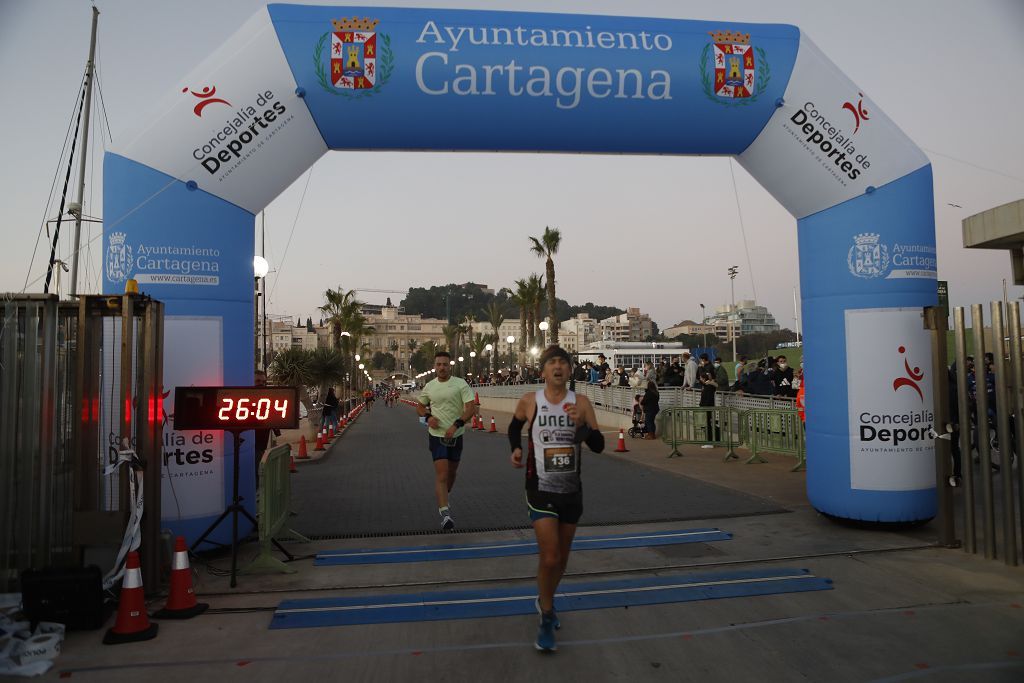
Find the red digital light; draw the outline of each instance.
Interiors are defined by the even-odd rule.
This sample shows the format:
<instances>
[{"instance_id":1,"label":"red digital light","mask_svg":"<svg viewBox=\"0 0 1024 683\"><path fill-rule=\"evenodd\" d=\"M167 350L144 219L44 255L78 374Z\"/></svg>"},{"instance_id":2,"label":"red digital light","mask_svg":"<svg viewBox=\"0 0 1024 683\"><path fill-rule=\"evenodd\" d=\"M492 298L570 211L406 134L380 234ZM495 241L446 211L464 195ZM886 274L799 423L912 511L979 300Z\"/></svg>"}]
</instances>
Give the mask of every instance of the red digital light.
<instances>
[{"instance_id":1,"label":"red digital light","mask_svg":"<svg viewBox=\"0 0 1024 683\"><path fill-rule=\"evenodd\" d=\"M294 428L298 426L298 394L296 389L291 387L260 387L180 387L176 389L175 404L175 428L180 429L211 429L234 430L273 428Z\"/></svg>"}]
</instances>

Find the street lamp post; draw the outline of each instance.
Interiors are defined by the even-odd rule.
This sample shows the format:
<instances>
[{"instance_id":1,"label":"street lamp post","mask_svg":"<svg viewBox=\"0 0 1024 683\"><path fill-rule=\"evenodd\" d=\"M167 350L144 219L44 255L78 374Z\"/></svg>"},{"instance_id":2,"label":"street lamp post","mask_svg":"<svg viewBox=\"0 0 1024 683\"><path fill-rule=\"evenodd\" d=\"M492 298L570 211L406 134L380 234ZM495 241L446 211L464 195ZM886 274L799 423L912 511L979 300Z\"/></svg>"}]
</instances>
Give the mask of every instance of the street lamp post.
<instances>
[{"instance_id":1,"label":"street lamp post","mask_svg":"<svg viewBox=\"0 0 1024 683\"><path fill-rule=\"evenodd\" d=\"M514 335L509 335L506 337L506 341L509 346L509 363L511 367L514 364L512 358L513 360L513 344L515 343L516 339Z\"/></svg>"},{"instance_id":2,"label":"street lamp post","mask_svg":"<svg viewBox=\"0 0 1024 683\"><path fill-rule=\"evenodd\" d=\"M265 342L265 312L266 308L265 293L261 292L261 283L269 272L269 264L263 256L256 255L253 260L254 278L255 323L254 328L255 333L254 338L254 362L257 369L261 368L265 373L267 368ZM260 302L263 298L263 315L264 319L263 344L261 345L260 329L261 325Z\"/></svg>"},{"instance_id":3,"label":"street lamp post","mask_svg":"<svg viewBox=\"0 0 1024 683\"><path fill-rule=\"evenodd\" d=\"M348 385L345 397L347 402L351 397L352 385L354 378L354 366L349 372L350 364L347 359L347 353L346 355L345 366L344 370L347 377ZM351 338L351 333L347 331L341 331L340 336ZM344 346L348 347L348 342L346 342ZM347 352L347 348L342 350Z\"/></svg>"},{"instance_id":4,"label":"street lamp post","mask_svg":"<svg viewBox=\"0 0 1024 683\"><path fill-rule=\"evenodd\" d=\"M703 345L706 350L706 323L707 319L705 306L702 302L699 305L702 311L702 321Z\"/></svg>"},{"instance_id":5,"label":"street lamp post","mask_svg":"<svg viewBox=\"0 0 1024 683\"><path fill-rule=\"evenodd\" d=\"M738 266L734 265L728 269L728 274L730 279L731 299L731 309L730 323L728 327L732 341L732 359L734 363L736 359L736 332L733 320L738 317L735 306L734 282L738 272Z\"/></svg>"},{"instance_id":6,"label":"street lamp post","mask_svg":"<svg viewBox=\"0 0 1024 683\"><path fill-rule=\"evenodd\" d=\"M546 320L542 320L539 324L538 327L541 333L541 346L544 342L545 333L549 328L549 324Z\"/></svg>"},{"instance_id":7,"label":"street lamp post","mask_svg":"<svg viewBox=\"0 0 1024 683\"><path fill-rule=\"evenodd\" d=\"M488 361L487 365L491 374L494 372L493 353L494 346L490 343L485 345L485 350L488 354Z\"/></svg>"}]
</instances>

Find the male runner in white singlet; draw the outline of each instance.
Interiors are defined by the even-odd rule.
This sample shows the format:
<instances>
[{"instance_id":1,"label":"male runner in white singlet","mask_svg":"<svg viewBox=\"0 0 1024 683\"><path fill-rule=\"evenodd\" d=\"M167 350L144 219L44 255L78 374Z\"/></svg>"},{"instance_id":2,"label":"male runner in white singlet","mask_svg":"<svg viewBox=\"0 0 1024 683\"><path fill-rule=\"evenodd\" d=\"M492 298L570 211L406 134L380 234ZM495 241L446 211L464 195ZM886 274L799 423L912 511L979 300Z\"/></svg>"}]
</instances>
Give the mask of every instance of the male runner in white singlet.
<instances>
[{"instance_id":1,"label":"male runner in white singlet","mask_svg":"<svg viewBox=\"0 0 1024 683\"><path fill-rule=\"evenodd\" d=\"M511 461L517 469L524 466L521 436L523 426L529 424L528 455L526 459L526 497L539 551L537 610L541 616L535 648L547 652L556 650L554 631L560 627L553 605L554 594L566 568L573 538L582 513L581 460L581 444L585 442L594 453L601 453L605 441L599 430L593 407L585 396L578 396L566 386L572 372L569 354L559 346L549 346L540 357L541 372L545 383L543 389L525 394L518 402L508 432L512 450Z\"/></svg>"}]
</instances>

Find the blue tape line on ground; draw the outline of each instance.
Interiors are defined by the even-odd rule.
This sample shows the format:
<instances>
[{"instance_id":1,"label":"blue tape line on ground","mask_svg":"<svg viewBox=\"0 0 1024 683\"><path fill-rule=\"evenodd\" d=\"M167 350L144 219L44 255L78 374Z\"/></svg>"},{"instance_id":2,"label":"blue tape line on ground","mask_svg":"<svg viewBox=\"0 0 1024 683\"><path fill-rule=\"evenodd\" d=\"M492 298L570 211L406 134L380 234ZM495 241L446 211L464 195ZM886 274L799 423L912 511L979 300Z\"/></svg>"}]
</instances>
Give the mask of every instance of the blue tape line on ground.
<instances>
[{"instance_id":1,"label":"blue tape line on ground","mask_svg":"<svg viewBox=\"0 0 1024 683\"><path fill-rule=\"evenodd\" d=\"M318 554L314 564L320 566L417 562L530 555L538 552L535 541L512 541L480 544L452 545L324 551ZM639 547L730 540L732 535L717 529L687 529L635 534L625 534L605 536L579 537L574 540L573 547L574 551Z\"/></svg>"},{"instance_id":2,"label":"blue tape line on ground","mask_svg":"<svg viewBox=\"0 0 1024 683\"><path fill-rule=\"evenodd\" d=\"M283 601L275 613L269 628L274 629L461 619L534 614L535 586L486 589ZM807 569L779 568L762 568L721 573L694 573L563 585L555 600L555 608L562 612L783 593L832 589L831 580L813 576Z\"/></svg>"}]
</instances>

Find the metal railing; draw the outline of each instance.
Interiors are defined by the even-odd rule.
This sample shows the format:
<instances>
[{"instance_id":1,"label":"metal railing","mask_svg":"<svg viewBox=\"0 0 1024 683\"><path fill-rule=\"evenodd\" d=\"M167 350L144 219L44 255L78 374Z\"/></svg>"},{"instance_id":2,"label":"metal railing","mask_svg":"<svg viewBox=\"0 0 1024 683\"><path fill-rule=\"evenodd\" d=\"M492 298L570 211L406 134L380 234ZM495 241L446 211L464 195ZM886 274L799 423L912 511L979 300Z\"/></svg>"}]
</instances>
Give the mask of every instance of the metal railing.
<instances>
[{"instance_id":1,"label":"metal railing","mask_svg":"<svg viewBox=\"0 0 1024 683\"><path fill-rule=\"evenodd\" d=\"M1024 442L1024 367L1022 352L1020 303L992 301L990 305L991 335L986 341L984 306L980 304L971 305L973 369L968 367L967 332L964 307L955 307L953 315L955 348L954 367L949 374L950 387L956 389L955 406L950 399L950 407L957 415L939 439L950 439L953 471L940 471L939 487L960 484L952 490L961 496L963 511L960 523L964 551L977 554L980 541L985 557L991 559L1001 557L1007 565L1016 566L1024 543L1024 467L1021 463L1021 446ZM985 361L986 351L992 352L991 366ZM981 519L979 539L978 515ZM980 501L977 489L980 483Z\"/></svg>"},{"instance_id":2,"label":"metal railing","mask_svg":"<svg viewBox=\"0 0 1024 683\"><path fill-rule=\"evenodd\" d=\"M644 392L634 387L610 386L604 387L595 384L576 382L576 394L587 396L595 406L609 411L632 414L634 397ZM795 409L795 399L790 398L718 391L715 395L716 406L723 406L735 408L739 410L762 409ZM677 407L699 407L701 390L678 387L659 387L659 405L662 410ZM540 383L533 384L483 385L472 388L482 398L516 399L529 391L534 391L541 387Z\"/></svg>"},{"instance_id":3,"label":"metal railing","mask_svg":"<svg viewBox=\"0 0 1024 683\"><path fill-rule=\"evenodd\" d=\"M0 323L0 590L17 590L19 571L30 567L69 566L81 563L87 553L112 560L125 532L131 508L128 480L119 469L106 474L106 466L118 463L122 452L132 450L142 464L146 513L142 519L142 572L145 585L157 587L160 576L160 474L162 443L162 366L163 304L143 295L84 296L75 301L61 301L54 295L5 295Z\"/></svg>"},{"instance_id":4,"label":"metal railing","mask_svg":"<svg viewBox=\"0 0 1024 683\"><path fill-rule=\"evenodd\" d=\"M741 431L741 441L749 447L751 455L747 462L752 463L766 462L759 452L769 452L791 455L797 459L797 464L790 470L795 472L805 468L806 462L806 450L803 424L796 410L766 409L753 409L740 413Z\"/></svg>"},{"instance_id":5,"label":"metal railing","mask_svg":"<svg viewBox=\"0 0 1024 683\"><path fill-rule=\"evenodd\" d=\"M297 571L271 554L272 543L291 561L295 557L279 543L278 539L286 537L303 542L311 540L287 527L286 524L291 513L290 508L291 490L290 469L291 447L287 445L281 445L266 452L261 459L259 466L259 484L257 492L257 514L259 551L257 557L239 573L275 572L293 573Z\"/></svg>"},{"instance_id":6,"label":"metal railing","mask_svg":"<svg viewBox=\"0 0 1024 683\"><path fill-rule=\"evenodd\" d=\"M660 411L656 419L657 432L662 440L673 449L668 457L681 457L678 447L685 444L723 446L727 448L725 459L736 458L733 447L740 443L738 410L727 406L704 406L668 408Z\"/></svg>"}]
</instances>

